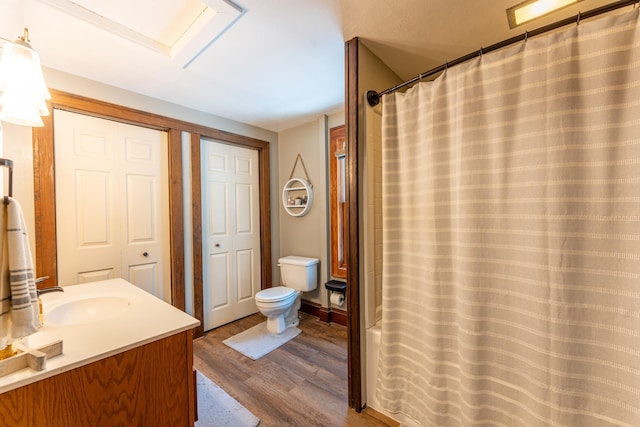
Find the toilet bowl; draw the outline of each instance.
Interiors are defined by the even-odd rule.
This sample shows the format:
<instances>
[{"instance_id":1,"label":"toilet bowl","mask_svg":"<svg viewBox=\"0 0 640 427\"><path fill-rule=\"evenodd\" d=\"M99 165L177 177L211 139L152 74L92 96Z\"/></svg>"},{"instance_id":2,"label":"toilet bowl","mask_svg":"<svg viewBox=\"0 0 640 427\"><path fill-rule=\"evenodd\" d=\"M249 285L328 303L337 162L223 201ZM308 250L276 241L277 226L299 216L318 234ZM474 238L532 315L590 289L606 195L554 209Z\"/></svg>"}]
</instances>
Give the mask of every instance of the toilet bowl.
<instances>
[{"instance_id":1,"label":"toilet bowl","mask_svg":"<svg viewBox=\"0 0 640 427\"><path fill-rule=\"evenodd\" d=\"M255 298L256 305L260 312L267 317L267 328L270 333L276 334L280 333L289 327L296 326L299 324L298 311L300 307L301 293L290 288L280 286L260 291Z\"/></svg>"},{"instance_id":2,"label":"toilet bowl","mask_svg":"<svg viewBox=\"0 0 640 427\"><path fill-rule=\"evenodd\" d=\"M301 297L303 292L310 291L317 287L317 269L318 259L294 256L280 258L278 265L281 270L282 282L284 286L279 286L262 290L255 295L256 306L261 313L267 317L267 330L273 334L279 334L288 328L297 326L299 322L298 312L301 304Z\"/></svg>"}]
</instances>

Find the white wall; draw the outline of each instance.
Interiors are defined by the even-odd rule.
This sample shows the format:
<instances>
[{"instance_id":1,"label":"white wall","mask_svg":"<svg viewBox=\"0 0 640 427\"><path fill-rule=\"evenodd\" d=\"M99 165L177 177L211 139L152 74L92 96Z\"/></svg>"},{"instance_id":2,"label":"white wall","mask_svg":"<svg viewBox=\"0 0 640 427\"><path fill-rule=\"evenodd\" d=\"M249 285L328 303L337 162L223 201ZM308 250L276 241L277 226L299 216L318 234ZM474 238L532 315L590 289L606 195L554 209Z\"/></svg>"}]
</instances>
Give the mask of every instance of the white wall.
<instances>
[{"instance_id":1,"label":"white wall","mask_svg":"<svg viewBox=\"0 0 640 427\"><path fill-rule=\"evenodd\" d=\"M374 108L370 107L366 100L366 91L371 90L382 91L403 81L362 43L360 43L358 61L360 98L359 121L359 168L360 174L358 178L360 198L358 211L362 213L360 224L360 294L364 315L364 324L367 328L373 326L378 318L382 295L382 142L380 105Z\"/></svg>"},{"instance_id":2,"label":"white wall","mask_svg":"<svg viewBox=\"0 0 640 427\"><path fill-rule=\"evenodd\" d=\"M330 116L323 115L314 121L280 132L278 136L279 162L279 178L278 193L280 199L282 190L289 178L298 153L302 156L313 187L313 203L311 209L305 216L297 217L290 216L284 209L279 199L278 210L280 217L280 256L295 255L320 259L318 288L314 291L304 294L303 299L320 304L324 307L329 307L328 293L323 286L330 276L329 232L328 163L328 129L344 124L344 112L341 111ZM305 172L299 161L292 177L305 178Z\"/></svg>"},{"instance_id":3,"label":"white wall","mask_svg":"<svg viewBox=\"0 0 640 427\"><path fill-rule=\"evenodd\" d=\"M363 44L359 43L358 51L359 119L358 163L359 172L358 181L360 198L358 209L360 216L359 242L360 284L359 295L362 309L360 314L361 328L361 354L371 356L372 347L366 343L367 335L364 329L372 326L376 320L376 296L381 297L382 234L381 165L382 161L381 144L381 119L376 110L368 106L365 93L369 90L382 91L403 81ZM361 364L363 375L361 384L365 403L369 404L367 392L375 383L375 379L367 377L367 372L373 372L366 367L367 359L371 362L372 358L361 357ZM381 408L373 408L381 412ZM390 413L384 414L391 417Z\"/></svg>"}]
</instances>

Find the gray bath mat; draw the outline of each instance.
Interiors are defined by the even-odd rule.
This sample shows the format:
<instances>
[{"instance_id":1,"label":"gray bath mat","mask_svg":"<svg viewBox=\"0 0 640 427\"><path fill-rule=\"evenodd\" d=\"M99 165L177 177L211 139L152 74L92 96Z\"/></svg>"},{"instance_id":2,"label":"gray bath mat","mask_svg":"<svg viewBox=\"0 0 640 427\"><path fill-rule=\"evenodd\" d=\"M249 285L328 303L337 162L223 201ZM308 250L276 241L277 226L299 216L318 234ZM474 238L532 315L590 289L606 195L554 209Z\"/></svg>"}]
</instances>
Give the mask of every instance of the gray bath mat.
<instances>
[{"instance_id":1,"label":"gray bath mat","mask_svg":"<svg viewBox=\"0 0 640 427\"><path fill-rule=\"evenodd\" d=\"M207 377L198 371L196 376L197 390L198 421L195 423L195 427L256 427L261 421Z\"/></svg>"},{"instance_id":2,"label":"gray bath mat","mask_svg":"<svg viewBox=\"0 0 640 427\"><path fill-rule=\"evenodd\" d=\"M256 360L294 338L302 331L296 327L289 327L279 334L270 334L267 329L266 321L229 338L223 341L223 343L250 358Z\"/></svg>"}]
</instances>

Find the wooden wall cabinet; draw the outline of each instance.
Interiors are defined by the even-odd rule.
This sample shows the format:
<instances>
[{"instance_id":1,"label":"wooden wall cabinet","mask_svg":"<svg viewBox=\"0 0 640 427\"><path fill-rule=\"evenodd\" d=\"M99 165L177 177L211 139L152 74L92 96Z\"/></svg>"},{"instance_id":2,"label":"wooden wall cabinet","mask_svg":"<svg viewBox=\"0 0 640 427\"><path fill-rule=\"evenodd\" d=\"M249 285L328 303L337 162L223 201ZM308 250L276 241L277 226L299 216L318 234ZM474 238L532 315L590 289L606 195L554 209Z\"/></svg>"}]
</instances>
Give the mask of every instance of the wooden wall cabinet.
<instances>
[{"instance_id":1,"label":"wooden wall cabinet","mask_svg":"<svg viewBox=\"0 0 640 427\"><path fill-rule=\"evenodd\" d=\"M193 426L195 417L195 388L193 370L192 330L189 330L146 344L5 393L0 394L0 425L27 427L46 426L50 427L123 426Z\"/></svg>"}]
</instances>

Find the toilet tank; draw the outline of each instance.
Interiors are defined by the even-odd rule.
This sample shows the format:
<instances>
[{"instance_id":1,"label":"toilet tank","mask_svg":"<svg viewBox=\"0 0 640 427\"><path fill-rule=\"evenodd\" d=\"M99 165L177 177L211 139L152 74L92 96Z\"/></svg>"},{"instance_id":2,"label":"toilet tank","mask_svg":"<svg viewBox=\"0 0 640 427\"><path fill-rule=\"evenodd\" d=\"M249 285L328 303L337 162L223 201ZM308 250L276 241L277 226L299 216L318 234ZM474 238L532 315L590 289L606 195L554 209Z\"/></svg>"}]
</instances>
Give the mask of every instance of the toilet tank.
<instances>
[{"instance_id":1,"label":"toilet tank","mask_svg":"<svg viewBox=\"0 0 640 427\"><path fill-rule=\"evenodd\" d=\"M311 258L296 256L287 256L279 259L278 264L280 268L282 284L283 286L304 292L310 291L316 289L317 285L317 266L320 261L316 258Z\"/></svg>"}]
</instances>

